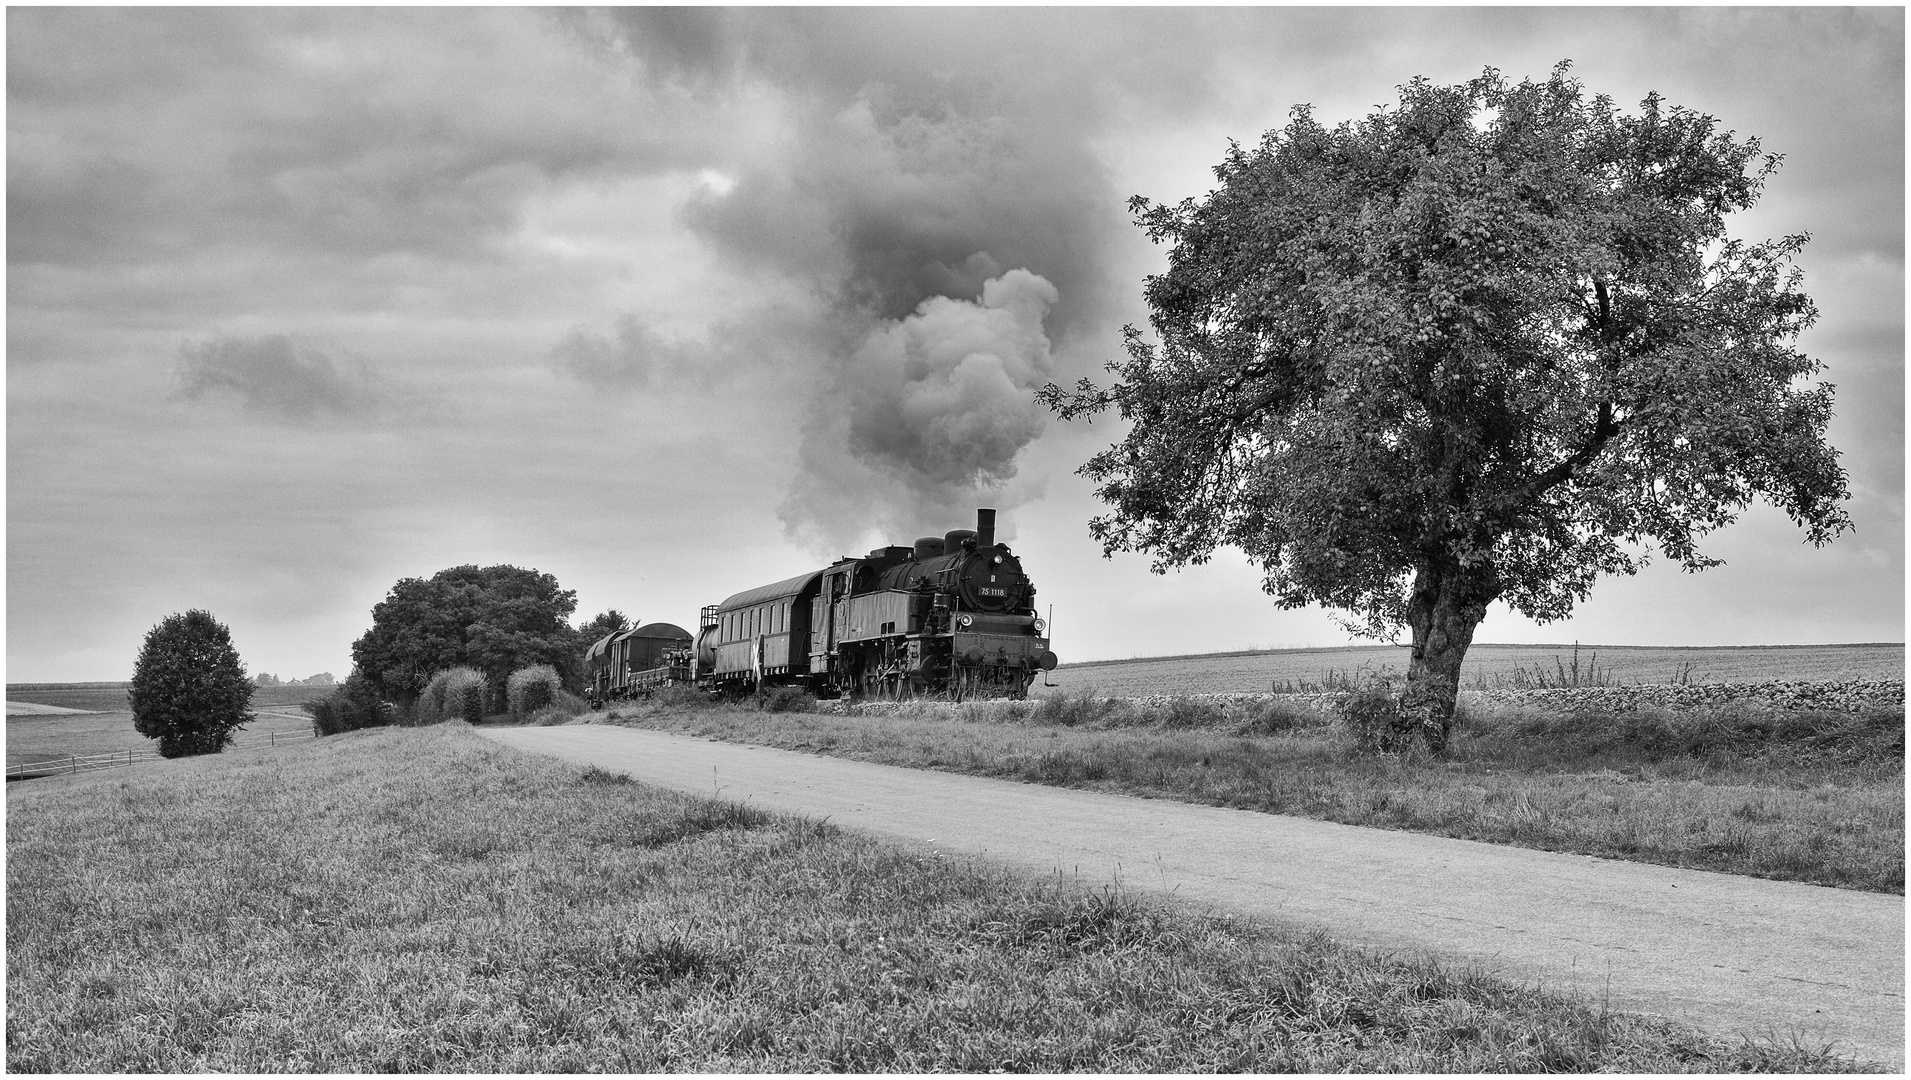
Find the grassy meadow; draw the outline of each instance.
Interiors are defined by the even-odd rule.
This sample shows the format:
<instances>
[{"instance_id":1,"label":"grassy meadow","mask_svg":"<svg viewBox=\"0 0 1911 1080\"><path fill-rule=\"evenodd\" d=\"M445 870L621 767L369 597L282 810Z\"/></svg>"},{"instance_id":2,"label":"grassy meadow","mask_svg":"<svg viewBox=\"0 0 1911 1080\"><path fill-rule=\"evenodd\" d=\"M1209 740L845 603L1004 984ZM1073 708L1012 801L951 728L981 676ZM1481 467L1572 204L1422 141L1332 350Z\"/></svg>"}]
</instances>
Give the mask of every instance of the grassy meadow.
<instances>
[{"instance_id":1,"label":"grassy meadow","mask_svg":"<svg viewBox=\"0 0 1911 1080\"><path fill-rule=\"evenodd\" d=\"M135 732L130 711L96 713L10 716L6 717L6 763L10 766L81 756L107 754L129 750L156 750L157 742ZM311 719L288 708L283 712L258 712L258 718L235 734L238 746L248 746L272 733L309 734L312 730Z\"/></svg>"},{"instance_id":2,"label":"grassy meadow","mask_svg":"<svg viewBox=\"0 0 1911 1080\"><path fill-rule=\"evenodd\" d=\"M1367 673L1405 673L1410 655L1407 647L1383 646L1271 650L1064 664L1046 679L1063 692L1122 696L1169 693L1265 693L1277 684L1291 686L1331 684ZM1615 683L1822 681L1906 678L1904 644L1863 644L1859 645L1733 647L1704 648L1581 646L1577 652L1582 676ZM1558 681L1563 670L1569 674L1575 658L1573 645L1485 645L1469 648L1461 679L1466 688L1494 688L1513 685L1521 677ZM1033 691L1037 696L1057 692L1038 681Z\"/></svg>"},{"instance_id":3,"label":"grassy meadow","mask_svg":"<svg viewBox=\"0 0 1911 1080\"><path fill-rule=\"evenodd\" d=\"M6 700L103 713L123 712L128 709L127 692L131 683L96 683L92 684L12 684L7 687ZM256 687L251 701L254 709L283 708L294 712L299 704L328 695L335 686L299 686Z\"/></svg>"},{"instance_id":4,"label":"grassy meadow","mask_svg":"<svg viewBox=\"0 0 1911 1080\"><path fill-rule=\"evenodd\" d=\"M1741 705L1690 714L1647 710L1620 716L1560 716L1524 707L1464 706L1446 760L1353 754L1346 733L1319 713L1274 699L1225 706L1187 696L1154 707L1090 694L1061 694L1029 703L917 704L897 707L893 715L769 712L738 706L710 707L693 697L618 706L592 719L881 763L1302 816L1337 822L1902 895L1905 878L1904 718L1902 709L1868 715L1779 713Z\"/></svg>"},{"instance_id":5,"label":"grassy meadow","mask_svg":"<svg viewBox=\"0 0 1911 1080\"><path fill-rule=\"evenodd\" d=\"M11 785L7 811L7 1068L17 1072L1145 1071L1819 1071L1857 1067L1822 1048L1723 1040L1444 966L1345 949L1319 935L1254 925L1062 879L1021 877L976 861L884 847L826 825L641 786L617 776L511 752L454 725L351 733L265 752Z\"/></svg>"}]
</instances>

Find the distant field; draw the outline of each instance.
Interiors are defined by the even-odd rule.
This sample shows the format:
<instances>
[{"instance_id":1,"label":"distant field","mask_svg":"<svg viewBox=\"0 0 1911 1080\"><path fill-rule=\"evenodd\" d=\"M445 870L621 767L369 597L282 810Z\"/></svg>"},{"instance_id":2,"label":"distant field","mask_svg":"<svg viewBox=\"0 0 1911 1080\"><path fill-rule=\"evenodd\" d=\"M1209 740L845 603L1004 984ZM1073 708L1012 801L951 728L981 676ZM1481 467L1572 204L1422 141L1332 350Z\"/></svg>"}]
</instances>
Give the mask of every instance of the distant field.
<instances>
[{"instance_id":1,"label":"distant field","mask_svg":"<svg viewBox=\"0 0 1911 1080\"><path fill-rule=\"evenodd\" d=\"M41 684L7 684L6 700L100 712L125 711L128 707L127 692L130 682L113 683ZM252 707L293 706L328 695L335 686L299 686L257 687L252 698Z\"/></svg>"},{"instance_id":2,"label":"distant field","mask_svg":"<svg viewBox=\"0 0 1911 1080\"><path fill-rule=\"evenodd\" d=\"M6 761L9 766L80 756L114 753L130 749L141 750L155 749L158 743L135 732L130 711L8 717L6 721ZM235 734L241 746L270 733L309 733L313 728L310 720L288 705L284 712L261 713L255 721Z\"/></svg>"},{"instance_id":3,"label":"distant field","mask_svg":"<svg viewBox=\"0 0 1911 1080\"><path fill-rule=\"evenodd\" d=\"M1322 683L1330 676L1356 676L1363 672L1404 674L1410 660L1408 647L1374 646L1227 653L1064 664L1045 680L1073 693L1090 689L1112 695L1190 692L1265 693L1273 683ZM1578 646L1581 675L1595 662L1601 681L1622 684L1672 682L1683 672L1690 682L1838 681L1860 679L1904 679L1906 651L1903 643L1801 646L1693 647ZM1575 651L1572 645L1488 645L1473 645L1463 670L1463 687L1510 685L1519 670L1540 671L1555 680L1562 665L1570 673ZM1045 692L1040 681L1033 692Z\"/></svg>"}]
</instances>

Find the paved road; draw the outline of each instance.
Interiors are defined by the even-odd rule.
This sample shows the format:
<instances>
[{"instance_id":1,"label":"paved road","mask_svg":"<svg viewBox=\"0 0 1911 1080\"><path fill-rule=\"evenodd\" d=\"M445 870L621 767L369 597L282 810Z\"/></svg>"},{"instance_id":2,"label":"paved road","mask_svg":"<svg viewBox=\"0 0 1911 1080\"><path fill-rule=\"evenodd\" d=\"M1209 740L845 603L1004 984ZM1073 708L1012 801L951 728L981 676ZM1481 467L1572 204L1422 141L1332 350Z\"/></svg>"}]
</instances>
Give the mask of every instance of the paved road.
<instances>
[{"instance_id":1,"label":"paved road","mask_svg":"<svg viewBox=\"0 0 1911 1080\"><path fill-rule=\"evenodd\" d=\"M1902 1071L1905 1059L1905 905L1900 897L1575 856L1257 813L901 768L626 728L587 725L540 728L479 728L480 733L507 745L628 774L639 781L820 818L893 840L972 852L1045 873L1059 868L1091 882L1110 879L1274 921L1322 926L1340 940L1392 950L1462 958L1516 981L1571 991L1621 1010L1668 1016L1722 1034L1795 1033Z\"/></svg>"}]
</instances>

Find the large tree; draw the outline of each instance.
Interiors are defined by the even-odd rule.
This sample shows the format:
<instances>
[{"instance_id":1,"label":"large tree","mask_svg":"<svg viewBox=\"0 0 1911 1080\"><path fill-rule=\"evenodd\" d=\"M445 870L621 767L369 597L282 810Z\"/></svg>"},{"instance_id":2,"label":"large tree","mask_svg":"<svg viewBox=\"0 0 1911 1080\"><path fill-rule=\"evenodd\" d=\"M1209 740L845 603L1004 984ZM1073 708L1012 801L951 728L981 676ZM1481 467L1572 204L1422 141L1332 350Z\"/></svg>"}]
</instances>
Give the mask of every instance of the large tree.
<instances>
[{"instance_id":1,"label":"large tree","mask_svg":"<svg viewBox=\"0 0 1911 1080\"><path fill-rule=\"evenodd\" d=\"M168 758L219 752L233 741L233 733L255 718L248 710L253 688L227 628L205 611L195 609L169 616L148 632L135 664L129 699L136 732L158 741L159 754Z\"/></svg>"},{"instance_id":2,"label":"large tree","mask_svg":"<svg viewBox=\"0 0 1911 1080\"><path fill-rule=\"evenodd\" d=\"M500 695L512 670L532 664L550 664L566 677L567 686L576 683L580 635L567 623L577 604L575 591L561 589L553 575L507 565L484 567L465 565L441 571L429 578L401 579L373 610L373 625L353 644L353 664L378 693L408 711L435 672L466 665L483 672Z\"/></svg>"},{"instance_id":3,"label":"large tree","mask_svg":"<svg viewBox=\"0 0 1911 1080\"><path fill-rule=\"evenodd\" d=\"M1833 388L1812 380L1822 366L1792 345L1817 314L1792 263L1807 237L1750 243L1727 236L1725 216L1753 205L1779 160L1703 115L1648 97L1634 115L1586 93L1562 63L1546 82L1510 85L1492 70L1460 86L1408 83L1394 106L1328 129L1304 105L1251 152L1233 145L1207 198L1169 206L1133 199L1137 224L1170 249L1168 270L1146 280L1155 344L1131 326L1115 386L1047 387L1043 396L1066 419L1115 408L1131 429L1082 468L1114 510L1090 523L1105 549L1152 552L1156 571L1204 562L1218 545L1236 545L1264 569L1264 588L1285 608L1317 603L1343 612L1352 631L1390 639L1409 627L1413 651L1400 706L1436 751L1446 745L1463 656L1492 601L1542 622L1563 618L1603 574L1635 573L1655 549L1692 572L1718 563L1695 545L1760 496L1785 509L1816 545L1847 529L1845 476L1825 438Z\"/></svg>"}]
</instances>

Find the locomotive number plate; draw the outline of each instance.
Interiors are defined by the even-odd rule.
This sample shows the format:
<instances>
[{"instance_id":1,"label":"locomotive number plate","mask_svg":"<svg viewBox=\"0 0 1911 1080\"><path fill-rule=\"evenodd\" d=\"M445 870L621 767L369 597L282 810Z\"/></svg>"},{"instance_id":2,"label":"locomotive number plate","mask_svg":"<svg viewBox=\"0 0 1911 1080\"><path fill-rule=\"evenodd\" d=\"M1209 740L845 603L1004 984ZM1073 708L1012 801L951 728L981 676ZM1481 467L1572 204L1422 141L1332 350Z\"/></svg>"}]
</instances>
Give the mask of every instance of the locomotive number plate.
<instances>
[{"instance_id":1,"label":"locomotive number plate","mask_svg":"<svg viewBox=\"0 0 1911 1080\"><path fill-rule=\"evenodd\" d=\"M1007 593L1007 589L997 588L985 587L979 589L980 594L984 596L997 597L1006 597Z\"/></svg>"}]
</instances>

